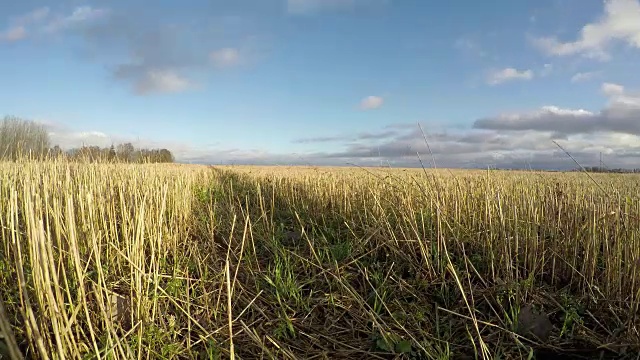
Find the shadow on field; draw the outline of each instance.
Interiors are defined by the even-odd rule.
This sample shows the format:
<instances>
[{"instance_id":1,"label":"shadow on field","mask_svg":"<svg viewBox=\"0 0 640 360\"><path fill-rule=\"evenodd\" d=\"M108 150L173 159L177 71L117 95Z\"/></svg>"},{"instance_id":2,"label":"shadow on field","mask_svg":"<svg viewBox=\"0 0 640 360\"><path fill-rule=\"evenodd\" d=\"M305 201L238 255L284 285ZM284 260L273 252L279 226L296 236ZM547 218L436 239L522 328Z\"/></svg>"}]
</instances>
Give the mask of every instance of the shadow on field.
<instances>
[{"instance_id":1,"label":"shadow on field","mask_svg":"<svg viewBox=\"0 0 640 360\"><path fill-rule=\"evenodd\" d=\"M634 335L626 330L611 331L621 324L614 320L617 315L606 311L583 291L583 282L570 267L559 263L551 274L545 269L527 270L527 254L510 259L487 260L489 256L497 256L481 242L449 240L449 236L460 239L460 233L452 230L446 214L412 210L408 213L400 208L401 194L390 194L388 199L379 199L374 213L367 213L367 201L343 192L342 198L326 196L309 185L288 178L258 177L212 167L217 182L197 191L195 239L213 238L216 269L224 262L229 264L234 290L231 297L234 318L234 341L237 353L246 358L264 354L281 358L309 358L315 356L334 358L392 358L400 354L411 359L475 358L486 348L492 358L621 358L639 348L632 342ZM496 270L495 265L506 261L514 268ZM537 235L541 242L558 241L555 237ZM552 261L560 261L561 254L556 252Z\"/></svg>"}]
</instances>

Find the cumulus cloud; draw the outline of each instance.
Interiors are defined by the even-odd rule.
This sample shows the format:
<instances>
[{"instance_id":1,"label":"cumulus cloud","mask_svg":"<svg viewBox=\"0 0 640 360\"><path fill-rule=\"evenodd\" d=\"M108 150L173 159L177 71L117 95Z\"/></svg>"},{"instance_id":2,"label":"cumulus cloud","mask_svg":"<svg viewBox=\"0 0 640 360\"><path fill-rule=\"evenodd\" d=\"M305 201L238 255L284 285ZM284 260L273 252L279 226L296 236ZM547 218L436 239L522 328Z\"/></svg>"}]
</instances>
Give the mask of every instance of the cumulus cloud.
<instances>
[{"instance_id":1,"label":"cumulus cloud","mask_svg":"<svg viewBox=\"0 0 640 360\"><path fill-rule=\"evenodd\" d=\"M609 96L620 95L624 94L624 88L622 85L611 83L603 83L601 87L602 92L606 95Z\"/></svg>"},{"instance_id":2,"label":"cumulus cloud","mask_svg":"<svg viewBox=\"0 0 640 360\"><path fill-rule=\"evenodd\" d=\"M146 95L166 93L177 93L196 88L196 84L182 73L181 68L176 68L162 64L147 64L143 62L137 63L125 63L119 64L113 68L112 74L115 79L129 83L134 93L138 95Z\"/></svg>"},{"instance_id":3,"label":"cumulus cloud","mask_svg":"<svg viewBox=\"0 0 640 360\"><path fill-rule=\"evenodd\" d=\"M144 74L137 73L133 73L138 77L134 79L134 83L135 91L139 94L147 94L155 92L164 93L173 93L182 92L193 87L189 80L170 70L149 69Z\"/></svg>"},{"instance_id":4,"label":"cumulus cloud","mask_svg":"<svg viewBox=\"0 0 640 360\"><path fill-rule=\"evenodd\" d=\"M163 93L174 93L191 89L195 86L202 87L216 68L220 70L241 64L248 64L261 57L268 42L266 38L254 34L255 29L246 26L242 19L230 19L223 16L206 18L217 25L210 27L195 26L189 23L175 22L170 14L159 18L134 7L125 12L113 10L107 20L96 24L82 32L85 42L86 50L90 58L105 65L115 79L129 86L134 93L140 95L147 95ZM221 46L222 43L232 43L238 46Z\"/></svg>"},{"instance_id":5,"label":"cumulus cloud","mask_svg":"<svg viewBox=\"0 0 640 360\"><path fill-rule=\"evenodd\" d=\"M560 56L579 55L605 61L610 59L609 48L613 43L618 42L626 43L629 47L640 48L640 0L604 0L604 14L598 19L591 23L584 25L580 31L576 40L564 42L555 37L543 37L534 39L534 44L549 55Z\"/></svg>"},{"instance_id":6,"label":"cumulus cloud","mask_svg":"<svg viewBox=\"0 0 640 360\"><path fill-rule=\"evenodd\" d=\"M383 97L377 96L368 96L363 99L360 103L360 108L363 110L371 110L379 108L383 105L384 101Z\"/></svg>"},{"instance_id":7,"label":"cumulus cloud","mask_svg":"<svg viewBox=\"0 0 640 360\"><path fill-rule=\"evenodd\" d=\"M496 85L504 83L509 81L522 80L529 80L533 79L534 75L532 70L518 70L514 68L506 68L499 70L494 70L490 72L487 77L487 83L490 85Z\"/></svg>"},{"instance_id":8,"label":"cumulus cloud","mask_svg":"<svg viewBox=\"0 0 640 360\"><path fill-rule=\"evenodd\" d=\"M585 131L587 127L594 127L596 114L586 110L580 109L565 109L554 106L545 106L537 110L523 113L507 113L492 117L479 119L474 122L473 127L477 129L520 131L526 130L543 131L549 131L564 134L579 131L577 132Z\"/></svg>"},{"instance_id":9,"label":"cumulus cloud","mask_svg":"<svg viewBox=\"0 0 640 360\"><path fill-rule=\"evenodd\" d=\"M63 149L68 149L80 147L84 145L89 146L96 146L105 147L110 146L113 142L112 137L103 132L99 131L76 130L62 123L45 120L39 120L38 122L44 126L48 131L52 146L58 145Z\"/></svg>"},{"instance_id":10,"label":"cumulus cloud","mask_svg":"<svg viewBox=\"0 0 640 360\"><path fill-rule=\"evenodd\" d=\"M134 14L117 13L110 17L108 21L92 27L83 33L89 53L93 54L93 58L100 62L105 61L106 68L110 71L113 78L128 85L136 95L147 95L165 93L176 93L192 88L193 82L190 77L197 71L208 67L207 50L203 48L192 48L185 37L185 29L176 28L149 23L143 18L136 20Z\"/></svg>"},{"instance_id":11,"label":"cumulus cloud","mask_svg":"<svg viewBox=\"0 0 640 360\"><path fill-rule=\"evenodd\" d=\"M194 88L196 78L204 83L214 70L245 64L250 64L261 58L268 49L269 40L265 35L255 35L261 33L260 25L253 22L248 26L248 17L203 14L199 19L187 22L175 18L173 13L159 13L146 7L106 8L90 4L55 11L47 7L37 8L29 12L10 18L6 29L0 28L0 42L13 42L36 36L49 37L74 35L77 40L75 50L83 59L99 63L115 80L128 86L134 94L143 95L179 92ZM202 27L202 21L211 25Z\"/></svg>"}]
</instances>

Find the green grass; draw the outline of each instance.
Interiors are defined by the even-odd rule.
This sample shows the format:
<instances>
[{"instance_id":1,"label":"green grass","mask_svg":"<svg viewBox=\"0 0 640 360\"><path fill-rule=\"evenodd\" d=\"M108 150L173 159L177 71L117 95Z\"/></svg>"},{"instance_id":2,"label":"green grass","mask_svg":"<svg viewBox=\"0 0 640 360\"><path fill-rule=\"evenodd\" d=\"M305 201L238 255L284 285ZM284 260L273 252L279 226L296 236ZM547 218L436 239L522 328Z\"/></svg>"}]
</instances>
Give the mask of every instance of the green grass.
<instances>
[{"instance_id":1,"label":"green grass","mask_svg":"<svg viewBox=\"0 0 640 360\"><path fill-rule=\"evenodd\" d=\"M207 167L171 165L140 165L49 163L28 162L0 164L0 294L5 313L0 312L0 355L15 351L29 358L68 359L189 359L264 358L307 359L362 358L449 359L472 358L497 359L544 358L550 354L582 351L586 357L620 358L640 351L638 308L640 297L640 177L633 175L596 175L525 172L331 168Z\"/></svg>"}]
</instances>

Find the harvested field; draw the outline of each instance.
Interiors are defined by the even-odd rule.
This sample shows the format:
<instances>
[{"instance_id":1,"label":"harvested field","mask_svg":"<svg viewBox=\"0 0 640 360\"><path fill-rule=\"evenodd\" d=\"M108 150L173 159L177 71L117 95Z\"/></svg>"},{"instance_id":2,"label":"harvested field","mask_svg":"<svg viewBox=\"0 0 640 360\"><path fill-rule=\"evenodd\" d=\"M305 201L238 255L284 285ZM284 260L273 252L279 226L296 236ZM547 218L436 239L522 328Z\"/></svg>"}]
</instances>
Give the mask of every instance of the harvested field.
<instances>
[{"instance_id":1,"label":"harvested field","mask_svg":"<svg viewBox=\"0 0 640 360\"><path fill-rule=\"evenodd\" d=\"M57 162L0 163L0 300L0 358L14 354L28 358L69 359L243 359L266 358L289 359L461 359L468 358L497 359L550 358L551 354L587 358L635 358L640 350L640 175L369 168L336 168L83 164Z\"/></svg>"}]
</instances>

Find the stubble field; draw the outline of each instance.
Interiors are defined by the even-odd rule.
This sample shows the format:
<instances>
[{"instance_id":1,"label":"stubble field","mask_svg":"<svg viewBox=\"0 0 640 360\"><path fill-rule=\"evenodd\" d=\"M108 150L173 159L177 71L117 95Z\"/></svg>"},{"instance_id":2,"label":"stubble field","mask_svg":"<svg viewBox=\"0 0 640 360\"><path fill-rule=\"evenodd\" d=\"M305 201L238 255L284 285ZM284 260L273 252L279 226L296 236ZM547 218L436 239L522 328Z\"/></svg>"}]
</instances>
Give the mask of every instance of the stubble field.
<instances>
[{"instance_id":1,"label":"stubble field","mask_svg":"<svg viewBox=\"0 0 640 360\"><path fill-rule=\"evenodd\" d=\"M549 358L550 354L590 358L636 358L640 348L640 177L636 175L488 171L357 168L254 167L165 165L86 164L59 162L0 163L0 356L51 359L339 359L458 359L471 358L494 359Z\"/></svg>"}]
</instances>

